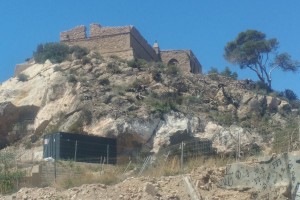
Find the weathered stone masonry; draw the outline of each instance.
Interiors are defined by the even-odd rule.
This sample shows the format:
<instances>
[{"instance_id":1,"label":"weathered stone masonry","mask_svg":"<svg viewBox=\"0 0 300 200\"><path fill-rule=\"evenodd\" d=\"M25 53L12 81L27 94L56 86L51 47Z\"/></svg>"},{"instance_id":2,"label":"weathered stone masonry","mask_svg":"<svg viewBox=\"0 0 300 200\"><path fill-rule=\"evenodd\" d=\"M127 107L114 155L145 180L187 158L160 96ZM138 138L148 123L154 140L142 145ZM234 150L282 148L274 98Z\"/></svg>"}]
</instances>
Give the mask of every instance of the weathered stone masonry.
<instances>
[{"instance_id":1,"label":"weathered stone masonry","mask_svg":"<svg viewBox=\"0 0 300 200\"><path fill-rule=\"evenodd\" d=\"M198 73L202 73L202 67L198 60L195 56L191 50L162 50L161 52L156 42L152 48L135 27L131 26L113 27L103 27L98 24L90 24L90 34L88 38L85 26L79 26L67 31L60 33L60 41L67 44L72 45L77 45L82 46L95 51L98 51L101 55L106 56L115 55L121 58L129 60L135 58L144 59L148 61L161 61L164 63L169 65L172 64L180 66L184 72Z\"/></svg>"}]
</instances>

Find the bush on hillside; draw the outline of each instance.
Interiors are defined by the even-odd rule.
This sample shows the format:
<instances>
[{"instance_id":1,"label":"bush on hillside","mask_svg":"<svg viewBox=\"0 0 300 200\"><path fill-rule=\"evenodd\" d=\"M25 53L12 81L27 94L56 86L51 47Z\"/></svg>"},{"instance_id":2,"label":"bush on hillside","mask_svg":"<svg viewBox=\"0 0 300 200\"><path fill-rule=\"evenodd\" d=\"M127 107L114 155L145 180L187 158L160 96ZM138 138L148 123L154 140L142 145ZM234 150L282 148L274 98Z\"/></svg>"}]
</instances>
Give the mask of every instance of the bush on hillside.
<instances>
[{"instance_id":1,"label":"bush on hillside","mask_svg":"<svg viewBox=\"0 0 300 200\"><path fill-rule=\"evenodd\" d=\"M34 51L34 58L37 63L43 63L48 59L53 63L60 63L66 59L69 53L69 48L67 45L58 43L47 43L45 44L41 44L37 46L37 49L35 53Z\"/></svg>"},{"instance_id":2,"label":"bush on hillside","mask_svg":"<svg viewBox=\"0 0 300 200\"><path fill-rule=\"evenodd\" d=\"M225 68L220 74L220 75L230 78L234 80L237 80L238 76L239 75L235 72L232 72L229 67L225 67Z\"/></svg>"},{"instance_id":3,"label":"bush on hillside","mask_svg":"<svg viewBox=\"0 0 300 200\"><path fill-rule=\"evenodd\" d=\"M22 73L18 75L18 81L24 82L28 81L28 76L25 74Z\"/></svg>"},{"instance_id":4,"label":"bush on hillside","mask_svg":"<svg viewBox=\"0 0 300 200\"><path fill-rule=\"evenodd\" d=\"M219 80L218 73L219 75L218 69L214 67L210 67L212 68L208 71L208 76L213 80Z\"/></svg>"},{"instance_id":5,"label":"bush on hillside","mask_svg":"<svg viewBox=\"0 0 300 200\"><path fill-rule=\"evenodd\" d=\"M88 49L81 47L77 45L73 46L72 45L69 49L69 53L73 55L76 59L80 59L84 58L84 56L88 55L89 51Z\"/></svg>"},{"instance_id":6,"label":"bush on hillside","mask_svg":"<svg viewBox=\"0 0 300 200\"><path fill-rule=\"evenodd\" d=\"M67 59L70 54L73 54L76 59L80 59L87 55L89 53L88 49L80 47L81 46L75 46L69 47L68 45L60 43L47 43L45 44L40 44L38 45L36 50L33 54L34 60L38 63L43 63L48 59L53 63L60 63Z\"/></svg>"},{"instance_id":7,"label":"bush on hillside","mask_svg":"<svg viewBox=\"0 0 300 200\"><path fill-rule=\"evenodd\" d=\"M298 98L296 94L294 93L295 92L289 89L285 89L284 91L279 93L279 96L283 97L289 100L290 101L297 100Z\"/></svg>"},{"instance_id":8,"label":"bush on hillside","mask_svg":"<svg viewBox=\"0 0 300 200\"><path fill-rule=\"evenodd\" d=\"M16 153L12 150L4 150L0 152L0 194L5 194L13 192L16 188L15 189L16 184L24 175L24 173L16 168Z\"/></svg>"},{"instance_id":9,"label":"bush on hillside","mask_svg":"<svg viewBox=\"0 0 300 200\"><path fill-rule=\"evenodd\" d=\"M133 59L127 62L127 63L129 67L140 69L145 68L147 65L147 61L142 59Z\"/></svg>"},{"instance_id":10,"label":"bush on hillside","mask_svg":"<svg viewBox=\"0 0 300 200\"><path fill-rule=\"evenodd\" d=\"M218 80L218 75L221 75L229 78L235 80L237 80L238 76L238 75L236 72L232 72L229 67L225 67L225 69L219 73L218 69L214 67L210 67L212 68L208 71L208 76L213 80Z\"/></svg>"}]
</instances>

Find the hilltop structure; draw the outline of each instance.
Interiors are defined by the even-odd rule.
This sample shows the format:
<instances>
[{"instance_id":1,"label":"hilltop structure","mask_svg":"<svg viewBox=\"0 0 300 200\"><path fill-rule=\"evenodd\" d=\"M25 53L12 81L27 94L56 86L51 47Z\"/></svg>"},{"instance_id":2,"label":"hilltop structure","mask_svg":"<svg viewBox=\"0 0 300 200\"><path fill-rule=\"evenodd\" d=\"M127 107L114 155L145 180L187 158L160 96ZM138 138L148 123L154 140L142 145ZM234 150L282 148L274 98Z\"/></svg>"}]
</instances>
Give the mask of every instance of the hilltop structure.
<instances>
[{"instance_id":1,"label":"hilltop structure","mask_svg":"<svg viewBox=\"0 0 300 200\"><path fill-rule=\"evenodd\" d=\"M152 48L144 38L134 26L110 27L103 27L99 24L91 24L90 27L89 36L87 36L87 31L86 27L82 25L60 33L60 42L70 45L78 45L98 52L104 56L108 56L115 55L121 58L129 60L134 58L143 59L149 61L161 61L168 65L177 65L181 67L184 72L189 72L197 74L202 72L202 67L198 60L191 50L160 50L157 42L155 42Z\"/></svg>"}]
</instances>

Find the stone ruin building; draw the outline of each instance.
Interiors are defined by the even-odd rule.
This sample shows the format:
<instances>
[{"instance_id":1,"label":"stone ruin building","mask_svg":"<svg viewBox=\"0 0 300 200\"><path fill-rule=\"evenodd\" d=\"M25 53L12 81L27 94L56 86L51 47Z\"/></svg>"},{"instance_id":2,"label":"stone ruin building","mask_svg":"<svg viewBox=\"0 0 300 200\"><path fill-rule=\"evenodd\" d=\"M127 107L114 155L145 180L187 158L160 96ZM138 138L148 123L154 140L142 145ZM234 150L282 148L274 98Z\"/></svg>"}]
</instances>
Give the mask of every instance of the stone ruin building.
<instances>
[{"instance_id":1,"label":"stone ruin building","mask_svg":"<svg viewBox=\"0 0 300 200\"><path fill-rule=\"evenodd\" d=\"M191 50L160 50L157 42L155 42L152 48L144 38L134 26L110 27L103 27L98 24L91 24L88 37L86 27L82 25L60 33L60 42L70 45L78 45L99 52L103 56L109 56L114 55L127 60L130 60L135 58L150 61L160 61L167 65L177 65L181 68L183 72L190 72L196 74L202 73L202 67L198 60ZM31 64L30 62L15 65L14 77L18 76L23 71L28 68Z\"/></svg>"},{"instance_id":2,"label":"stone ruin building","mask_svg":"<svg viewBox=\"0 0 300 200\"><path fill-rule=\"evenodd\" d=\"M184 72L198 73L202 73L202 67L198 60L191 50L160 50L157 42L155 42L152 48L144 38L134 26L110 27L103 27L98 24L91 24L90 29L89 36L87 36L87 31L86 27L82 25L60 33L60 42L70 45L78 45L99 52L103 56L108 56L115 55L121 58L128 60L136 58L139 59L143 59L149 61L160 61L168 65L177 65L181 67Z\"/></svg>"}]
</instances>

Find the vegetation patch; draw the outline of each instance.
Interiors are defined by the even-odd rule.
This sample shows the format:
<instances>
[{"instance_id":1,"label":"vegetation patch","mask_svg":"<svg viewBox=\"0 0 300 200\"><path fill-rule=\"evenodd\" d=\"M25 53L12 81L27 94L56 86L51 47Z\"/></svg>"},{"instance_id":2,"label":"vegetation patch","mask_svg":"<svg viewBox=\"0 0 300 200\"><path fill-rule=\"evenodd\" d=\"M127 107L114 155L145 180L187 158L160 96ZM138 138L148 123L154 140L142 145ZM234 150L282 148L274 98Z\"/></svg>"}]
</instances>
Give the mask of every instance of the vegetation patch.
<instances>
[{"instance_id":1,"label":"vegetation patch","mask_svg":"<svg viewBox=\"0 0 300 200\"><path fill-rule=\"evenodd\" d=\"M28 81L28 76L25 74L22 73L18 75L18 81L24 82Z\"/></svg>"},{"instance_id":2,"label":"vegetation patch","mask_svg":"<svg viewBox=\"0 0 300 200\"><path fill-rule=\"evenodd\" d=\"M139 69L139 70L148 66L148 62L146 60L140 59L133 59L127 62L128 66L134 68Z\"/></svg>"},{"instance_id":3,"label":"vegetation patch","mask_svg":"<svg viewBox=\"0 0 300 200\"><path fill-rule=\"evenodd\" d=\"M73 46L69 47L68 45L60 43L47 43L43 44L39 44L36 49L36 50L33 54L34 60L38 63L44 63L48 59L53 63L60 63L66 60L70 56L68 55L73 55L76 59L80 59L87 55L90 51L85 48L83 48L79 46Z\"/></svg>"},{"instance_id":4,"label":"vegetation patch","mask_svg":"<svg viewBox=\"0 0 300 200\"><path fill-rule=\"evenodd\" d=\"M22 171L17 168L16 159L16 154L17 153L12 150L2 150L0 153L0 194L5 194L13 192L16 190L17 182L21 180L24 176L25 175L23 171Z\"/></svg>"}]
</instances>

